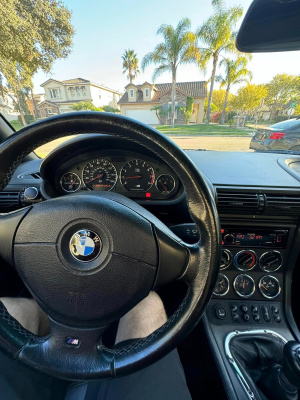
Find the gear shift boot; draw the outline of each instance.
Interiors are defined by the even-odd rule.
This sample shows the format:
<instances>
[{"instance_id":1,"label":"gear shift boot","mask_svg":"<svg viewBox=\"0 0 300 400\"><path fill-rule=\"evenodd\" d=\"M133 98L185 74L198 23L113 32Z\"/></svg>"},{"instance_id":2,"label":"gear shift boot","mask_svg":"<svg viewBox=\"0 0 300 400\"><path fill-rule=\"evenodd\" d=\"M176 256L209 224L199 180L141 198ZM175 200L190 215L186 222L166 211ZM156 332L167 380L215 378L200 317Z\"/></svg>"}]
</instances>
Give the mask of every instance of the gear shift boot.
<instances>
[{"instance_id":1,"label":"gear shift boot","mask_svg":"<svg viewBox=\"0 0 300 400\"><path fill-rule=\"evenodd\" d=\"M229 345L231 354L251 389L256 400L298 400L298 387L300 387L300 356L298 356L298 348L300 353L300 343L294 342L290 342L286 343L281 337L266 333L244 334L241 333L231 338ZM289 343L295 343L291 346Z\"/></svg>"}]
</instances>

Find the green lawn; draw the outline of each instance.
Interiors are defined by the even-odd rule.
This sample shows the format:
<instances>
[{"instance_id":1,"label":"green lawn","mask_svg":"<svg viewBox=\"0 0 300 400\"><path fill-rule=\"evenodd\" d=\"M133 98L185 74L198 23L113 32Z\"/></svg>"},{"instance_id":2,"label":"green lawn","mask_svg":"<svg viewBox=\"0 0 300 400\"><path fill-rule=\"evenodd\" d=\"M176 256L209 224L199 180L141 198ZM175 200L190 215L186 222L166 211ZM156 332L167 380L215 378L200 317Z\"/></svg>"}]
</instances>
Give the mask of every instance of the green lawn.
<instances>
[{"instance_id":1,"label":"green lawn","mask_svg":"<svg viewBox=\"0 0 300 400\"><path fill-rule=\"evenodd\" d=\"M15 120L11 121L10 123L14 128L16 131L17 131L23 127L23 126L19 121Z\"/></svg>"},{"instance_id":2,"label":"green lawn","mask_svg":"<svg viewBox=\"0 0 300 400\"><path fill-rule=\"evenodd\" d=\"M169 125L157 126L156 129L163 133L170 135L172 134L179 135L231 135L248 136L247 129L244 130L236 129L227 125L222 126L214 124L207 125L203 124L197 125L177 125L172 129ZM249 134L251 131L249 128Z\"/></svg>"}]
</instances>

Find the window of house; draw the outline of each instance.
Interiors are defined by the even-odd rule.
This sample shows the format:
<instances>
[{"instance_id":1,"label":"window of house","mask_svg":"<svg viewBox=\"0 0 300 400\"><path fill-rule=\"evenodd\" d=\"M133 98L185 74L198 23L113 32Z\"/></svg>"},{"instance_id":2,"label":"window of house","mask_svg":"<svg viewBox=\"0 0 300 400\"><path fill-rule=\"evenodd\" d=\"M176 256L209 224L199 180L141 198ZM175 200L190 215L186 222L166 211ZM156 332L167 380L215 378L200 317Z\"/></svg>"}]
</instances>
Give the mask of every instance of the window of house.
<instances>
[{"instance_id":1,"label":"window of house","mask_svg":"<svg viewBox=\"0 0 300 400\"><path fill-rule=\"evenodd\" d=\"M82 88L82 95L85 96L86 96L86 90L85 86L80 87Z\"/></svg>"},{"instance_id":2,"label":"window of house","mask_svg":"<svg viewBox=\"0 0 300 400\"><path fill-rule=\"evenodd\" d=\"M76 87L76 91L77 97L81 97L80 88L78 87Z\"/></svg>"},{"instance_id":3,"label":"window of house","mask_svg":"<svg viewBox=\"0 0 300 400\"><path fill-rule=\"evenodd\" d=\"M59 98L61 98L61 93L60 89L49 89L50 97L50 98L54 99Z\"/></svg>"},{"instance_id":4,"label":"window of house","mask_svg":"<svg viewBox=\"0 0 300 400\"><path fill-rule=\"evenodd\" d=\"M48 115L52 114L52 109L50 108L46 108L46 114Z\"/></svg>"},{"instance_id":5,"label":"window of house","mask_svg":"<svg viewBox=\"0 0 300 400\"><path fill-rule=\"evenodd\" d=\"M71 87L70 89L71 93L71 97L75 97L75 92L74 87Z\"/></svg>"},{"instance_id":6,"label":"window of house","mask_svg":"<svg viewBox=\"0 0 300 400\"><path fill-rule=\"evenodd\" d=\"M145 91L145 97L148 98L149 96L149 88L146 88Z\"/></svg>"},{"instance_id":7,"label":"window of house","mask_svg":"<svg viewBox=\"0 0 300 400\"><path fill-rule=\"evenodd\" d=\"M129 96L130 98L134 98L134 89L130 89L129 92Z\"/></svg>"}]
</instances>

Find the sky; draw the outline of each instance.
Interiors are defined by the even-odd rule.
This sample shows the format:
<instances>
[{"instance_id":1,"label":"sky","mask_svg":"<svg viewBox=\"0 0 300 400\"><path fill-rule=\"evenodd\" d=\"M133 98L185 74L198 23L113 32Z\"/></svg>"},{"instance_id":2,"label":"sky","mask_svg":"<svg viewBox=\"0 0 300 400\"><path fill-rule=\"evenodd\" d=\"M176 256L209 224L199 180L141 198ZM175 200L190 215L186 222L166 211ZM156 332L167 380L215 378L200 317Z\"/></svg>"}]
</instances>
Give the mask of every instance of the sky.
<instances>
[{"instance_id":1,"label":"sky","mask_svg":"<svg viewBox=\"0 0 300 400\"><path fill-rule=\"evenodd\" d=\"M153 50L162 38L156 34L158 27L162 24L170 24L174 26L184 17L190 18L192 25L192 30L196 30L212 13L211 0L189 0L188 2L180 0L118 0L114 1L94 0L63 0L64 4L72 11L72 22L76 32L74 38L72 51L66 60L57 60L54 64L50 75L38 71L33 80L35 93L44 93L40 85L51 77L58 80L64 80L80 77L122 92L128 83L126 74L122 74L122 55L125 49L131 48L136 52L140 62L145 54ZM252 83L258 84L270 81L275 74L283 73L299 75L299 67L300 51L294 52L254 54L248 68L254 73ZM208 80L211 72L211 65L208 66L206 75L201 71L197 65L189 65L179 66L177 77L177 82ZM140 73L134 83L138 84L147 81L151 82L154 66L149 66L145 71ZM242 5L245 14L252 0L225 0L226 6ZM171 82L171 74L165 72L155 83ZM239 88L235 86L233 93Z\"/></svg>"}]
</instances>

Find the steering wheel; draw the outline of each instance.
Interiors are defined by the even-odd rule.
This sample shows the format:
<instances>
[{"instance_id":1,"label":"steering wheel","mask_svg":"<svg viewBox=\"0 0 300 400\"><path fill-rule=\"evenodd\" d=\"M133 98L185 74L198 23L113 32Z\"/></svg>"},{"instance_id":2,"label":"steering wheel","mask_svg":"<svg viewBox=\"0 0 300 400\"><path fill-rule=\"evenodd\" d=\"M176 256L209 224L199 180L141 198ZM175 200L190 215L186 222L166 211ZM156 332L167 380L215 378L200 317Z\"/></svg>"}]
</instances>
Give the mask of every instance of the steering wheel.
<instances>
[{"instance_id":1,"label":"steering wheel","mask_svg":"<svg viewBox=\"0 0 300 400\"><path fill-rule=\"evenodd\" d=\"M47 337L38 337L25 330L7 311L0 302L0 349L30 367L61 378L77 380L100 379L123 376L141 369L157 361L177 346L199 321L212 295L219 269L221 253L220 227L214 199L202 175L191 160L177 145L155 129L126 117L100 112L81 112L56 116L30 125L11 135L0 147L0 178L1 190L5 187L23 158L37 147L50 141L68 135L98 133L113 135L132 141L150 150L174 170L185 189L189 211L200 232L201 240L195 245L184 243L159 220L134 201L112 192L84 193L64 196L41 202L0 217L0 255L15 268L34 298L49 317L51 330ZM150 335L122 348L114 349L106 348L101 339L109 325L120 318L154 290L175 280L184 280L188 286L187 293L180 306L164 325Z\"/></svg>"}]
</instances>

